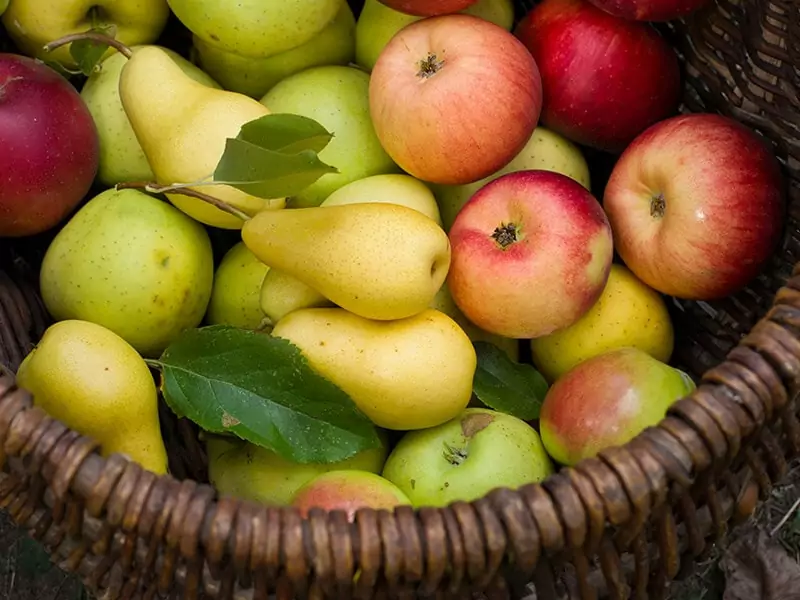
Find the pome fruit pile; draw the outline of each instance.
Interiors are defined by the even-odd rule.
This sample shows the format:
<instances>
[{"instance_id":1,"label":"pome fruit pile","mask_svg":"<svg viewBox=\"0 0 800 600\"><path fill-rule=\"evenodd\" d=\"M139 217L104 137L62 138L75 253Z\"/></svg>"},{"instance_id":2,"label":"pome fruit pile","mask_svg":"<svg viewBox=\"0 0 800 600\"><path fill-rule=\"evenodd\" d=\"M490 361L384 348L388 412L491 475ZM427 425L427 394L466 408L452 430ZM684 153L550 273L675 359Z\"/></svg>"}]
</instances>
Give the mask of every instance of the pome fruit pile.
<instances>
[{"instance_id":1,"label":"pome fruit pile","mask_svg":"<svg viewBox=\"0 0 800 600\"><path fill-rule=\"evenodd\" d=\"M0 237L49 236L39 275L42 299L54 322L18 368L17 380L52 417L99 442L101 454L121 453L157 474L170 472L158 403L196 424L208 454L210 481L222 495L308 510L375 508L439 506L542 480L559 469L627 441L662 419L670 405L694 390L695 382L671 362L675 337L668 301L721 299L740 290L760 273L780 238L785 199L779 163L757 134L723 115L678 113L682 75L676 54L653 24L696 12L709 0L543 0L525 15L508 0L368 0L356 11L344 0L308 0L232 3L219 0L97 0L85 11L73 0L10 0L1 20L17 51L0 55ZM607 182L595 178L597 156L613 165Z\"/></svg>"}]
</instances>

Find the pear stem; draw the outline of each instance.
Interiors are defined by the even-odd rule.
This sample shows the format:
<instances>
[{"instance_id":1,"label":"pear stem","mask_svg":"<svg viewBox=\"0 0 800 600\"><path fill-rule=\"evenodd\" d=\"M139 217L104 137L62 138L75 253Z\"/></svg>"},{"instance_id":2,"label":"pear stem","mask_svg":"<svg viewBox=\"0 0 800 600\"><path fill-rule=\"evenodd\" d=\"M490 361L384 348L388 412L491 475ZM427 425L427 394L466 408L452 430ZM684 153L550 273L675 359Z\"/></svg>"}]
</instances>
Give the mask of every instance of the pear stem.
<instances>
[{"instance_id":1,"label":"pear stem","mask_svg":"<svg viewBox=\"0 0 800 600\"><path fill-rule=\"evenodd\" d=\"M138 189L157 194L168 193L183 195L204 201L218 209L247 222L251 217L246 213L210 195L195 190L190 188L181 187L181 184L163 186L153 182L123 182L116 184L115 189Z\"/></svg>"},{"instance_id":2,"label":"pear stem","mask_svg":"<svg viewBox=\"0 0 800 600\"><path fill-rule=\"evenodd\" d=\"M60 47L75 41L84 40L92 41L110 46L129 59L133 56L130 48L121 42L107 35L98 32L88 31L68 35L48 43L43 48L46 52L50 52Z\"/></svg>"}]
</instances>

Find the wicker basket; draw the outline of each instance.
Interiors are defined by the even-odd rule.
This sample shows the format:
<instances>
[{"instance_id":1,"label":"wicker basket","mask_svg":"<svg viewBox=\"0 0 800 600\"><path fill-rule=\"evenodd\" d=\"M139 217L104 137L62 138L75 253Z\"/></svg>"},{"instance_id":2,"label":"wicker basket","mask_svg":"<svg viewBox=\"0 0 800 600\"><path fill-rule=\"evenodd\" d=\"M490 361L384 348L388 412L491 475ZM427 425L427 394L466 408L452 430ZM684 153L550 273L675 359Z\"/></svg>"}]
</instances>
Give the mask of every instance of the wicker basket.
<instances>
[{"instance_id":1,"label":"wicker basket","mask_svg":"<svg viewBox=\"0 0 800 600\"><path fill-rule=\"evenodd\" d=\"M206 482L205 464L194 427L163 412L172 476L158 477L119 457L101 459L94 444L33 407L30 396L8 374L0 377L0 446L6 457L0 479L0 506L46 547L62 569L79 573L89 590L106 599L175 597L256 600L271 598L519 598L535 590L536 598L662 598L666 583L691 567L728 528L747 519L800 450L797 396L800 380L800 216L800 5L794 0L720 0L683 22L670 23L662 31L679 52L685 71L684 111L718 111L749 125L771 141L790 183L790 206L783 241L764 273L742 293L717 303L675 303L674 317L678 335L674 363L691 372L701 383L695 393L675 405L663 421L627 444L517 491L500 489L473 503L458 503L443 509L398 509L393 513L362 510L351 525L340 515L317 512L305 521L294 511L220 498ZM35 293L37 267L51 233L0 247L0 361L13 371L49 322ZM185 51L188 33L173 20L159 43Z\"/></svg>"}]
</instances>

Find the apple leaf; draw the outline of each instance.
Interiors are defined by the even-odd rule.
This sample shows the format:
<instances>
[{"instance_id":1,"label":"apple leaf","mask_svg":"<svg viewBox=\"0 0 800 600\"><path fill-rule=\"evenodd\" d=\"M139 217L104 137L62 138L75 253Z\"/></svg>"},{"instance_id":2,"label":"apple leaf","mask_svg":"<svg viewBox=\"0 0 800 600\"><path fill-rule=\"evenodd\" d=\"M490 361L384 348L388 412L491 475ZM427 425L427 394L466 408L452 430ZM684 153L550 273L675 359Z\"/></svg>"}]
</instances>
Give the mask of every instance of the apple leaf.
<instances>
[{"instance_id":1,"label":"apple leaf","mask_svg":"<svg viewBox=\"0 0 800 600\"><path fill-rule=\"evenodd\" d=\"M293 154L308 150L319 152L323 150L334 136L315 120L299 115L279 113L272 113L248 122L241 127L237 139L251 143L266 149L287 154Z\"/></svg>"},{"instance_id":2,"label":"apple leaf","mask_svg":"<svg viewBox=\"0 0 800 600\"><path fill-rule=\"evenodd\" d=\"M96 39L81 39L71 42L69 50L71 56L75 61L82 73L87 76L91 75L107 51L110 44L105 43ZM88 33L96 33L114 40L118 28L113 24L107 25L98 25L89 30Z\"/></svg>"},{"instance_id":3,"label":"apple leaf","mask_svg":"<svg viewBox=\"0 0 800 600\"><path fill-rule=\"evenodd\" d=\"M375 427L342 390L313 370L297 347L287 340L256 332L222 325L187 330L167 348L157 361L149 361L161 369L161 390L166 402L176 415L188 418L209 433L232 434L259 446L272 450L288 460L300 463L330 463L344 460L362 451L379 446L381 442Z\"/></svg>"},{"instance_id":4,"label":"apple leaf","mask_svg":"<svg viewBox=\"0 0 800 600\"><path fill-rule=\"evenodd\" d=\"M478 362L473 384L473 390L480 402L493 409L528 421L538 419L540 409L549 387L545 379L533 366L512 361L505 352L489 342L475 341L473 344L477 353Z\"/></svg>"}]
</instances>

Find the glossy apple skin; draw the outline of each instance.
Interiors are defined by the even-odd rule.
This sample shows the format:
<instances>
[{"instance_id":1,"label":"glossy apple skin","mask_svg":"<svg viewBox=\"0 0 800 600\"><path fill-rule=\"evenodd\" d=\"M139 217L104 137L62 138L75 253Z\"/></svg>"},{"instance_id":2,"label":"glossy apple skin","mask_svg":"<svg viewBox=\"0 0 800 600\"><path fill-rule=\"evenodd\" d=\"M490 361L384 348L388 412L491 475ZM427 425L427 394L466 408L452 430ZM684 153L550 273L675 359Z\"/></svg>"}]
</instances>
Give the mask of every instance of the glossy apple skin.
<instances>
[{"instance_id":1,"label":"glossy apple skin","mask_svg":"<svg viewBox=\"0 0 800 600\"><path fill-rule=\"evenodd\" d=\"M595 6L614 16L626 19L639 21L660 22L678 19L692 13L709 4L710 0L588 0Z\"/></svg>"},{"instance_id":2,"label":"glossy apple skin","mask_svg":"<svg viewBox=\"0 0 800 600\"><path fill-rule=\"evenodd\" d=\"M411 15L425 17L443 15L458 12L476 3L478 0L378 0L383 4L398 11Z\"/></svg>"},{"instance_id":3,"label":"glossy apple skin","mask_svg":"<svg viewBox=\"0 0 800 600\"><path fill-rule=\"evenodd\" d=\"M77 90L62 76L51 68L31 58L3 52L0 56L0 173L0 237L19 237L37 234L52 228L64 219L86 195L97 173L99 157L98 133L90 113Z\"/></svg>"},{"instance_id":4,"label":"glossy apple skin","mask_svg":"<svg viewBox=\"0 0 800 600\"><path fill-rule=\"evenodd\" d=\"M785 209L785 188L779 164L772 152L751 130L729 118L713 114L698 113L668 119L649 128L626 149L614 167L604 194L604 206L614 233L616 250L629 269L649 286L665 294L691 300L712 300L727 296L741 289L757 275L779 243ZM652 216L653 199L663 199L663 217Z\"/></svg>"},{"instance_id":5,"label":"glossy apple skin","mask_svg":"<svg viewBox=\"0 0 800 600\"><path fill-rule=\"evenodd\" d=\"M600 10L585 0L543 0L517 26L514 33L526 46L534 57L540 70L544 92L541 119L543 124L575 142L600 150L615 153L621 152L629 142L650 125L676 113L681 91L679 63L674 51L652 26L646 23L620 19Z\"/></svg>"},{"instance_id":6,"label":"glossy apple skin","mask_svg":"<svg viewBox=\"0 0 800 600\"><path fill-rule=\"evenodd\" d=\"M458 214L449 233L452 255L447 284L458 307L471 322L488 332L511 338L536 338L569 326L585 314L601 295L609 275L613 256L613 241L610 226L600 204L589 191L573 179L560 173L542 170L526 170L506 174L488 184L471 197ZM509 222L515 225L521 239L503 248L492 236L497 228Z\"/></svg>"},{"instance_id":7,"label":"glossy apple skin","mask_svg":"<svg viewBox=\"0 0 800 600\"><path fill-rule=\"evenodd\" d=\"M451 14L417 21L399 31L385 47L373 69L370 80L370 113L379 139L387 152L403 170L423 181L458 185L473 182L488 176L505 166L523 149L537 125L542 102L542 86L538 68L530 53L510 32L486 20L468 14ZM432 53L440 64L438 71L426 77L420 75L420 63Z\"/></svg>"}]
</instances>

